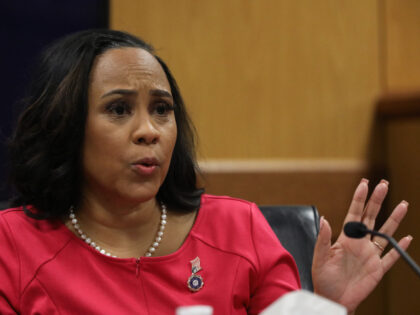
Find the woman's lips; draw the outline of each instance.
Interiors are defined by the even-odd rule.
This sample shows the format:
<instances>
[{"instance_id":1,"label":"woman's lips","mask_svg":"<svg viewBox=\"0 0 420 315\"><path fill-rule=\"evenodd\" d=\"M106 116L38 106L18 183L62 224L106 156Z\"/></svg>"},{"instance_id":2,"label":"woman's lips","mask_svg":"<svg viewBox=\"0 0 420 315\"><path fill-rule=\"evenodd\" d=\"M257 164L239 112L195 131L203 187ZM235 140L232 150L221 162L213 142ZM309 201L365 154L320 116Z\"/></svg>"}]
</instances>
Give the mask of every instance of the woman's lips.
<instances>
[{"instance_id":1,"label":"woman's lips","mask_svg":"<svg viewBox=\"0 0 420 315\"><path fill-rule=\"evenodd\" d=\"M135 164L133 165L136 171L141 175L149 176L153 174L157 167L157 165L138 164L137 164Z\"/></svg>"},{"instance_id":2,"label":"woman's lips","mask_svg":"<svg viewBox=\"0 0 420 315\"><path fill-rule=\"evenodd\" d=\"M159 161L154 157L143 157L132 164L134 168L135 171L139 174L145 176L149 176L153 174L158 166L159 166Z\"/></svg>"}]
</instances>

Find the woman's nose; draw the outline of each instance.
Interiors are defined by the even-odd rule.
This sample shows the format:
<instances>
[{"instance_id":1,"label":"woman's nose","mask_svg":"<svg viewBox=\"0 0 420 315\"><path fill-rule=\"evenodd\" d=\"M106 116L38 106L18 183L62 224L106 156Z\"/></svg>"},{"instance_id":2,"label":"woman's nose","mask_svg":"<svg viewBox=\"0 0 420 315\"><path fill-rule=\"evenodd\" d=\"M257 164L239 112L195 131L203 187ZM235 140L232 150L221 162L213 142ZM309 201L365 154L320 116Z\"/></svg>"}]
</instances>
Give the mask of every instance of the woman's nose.
<instances>
[{"instance_id":1,"label":"woman's nose","mask_svg":"<svg viewBox=\"0 0 420 315\"><path fill-rule=\"evenodd\" d=\"M155 144L158 142L159 138L159 132L155 125L154 124L151 117L148 114L147 117L143 117L135 122L136 125L133 134L133 142L136 144Z\"/></svg>"}]
</instances>

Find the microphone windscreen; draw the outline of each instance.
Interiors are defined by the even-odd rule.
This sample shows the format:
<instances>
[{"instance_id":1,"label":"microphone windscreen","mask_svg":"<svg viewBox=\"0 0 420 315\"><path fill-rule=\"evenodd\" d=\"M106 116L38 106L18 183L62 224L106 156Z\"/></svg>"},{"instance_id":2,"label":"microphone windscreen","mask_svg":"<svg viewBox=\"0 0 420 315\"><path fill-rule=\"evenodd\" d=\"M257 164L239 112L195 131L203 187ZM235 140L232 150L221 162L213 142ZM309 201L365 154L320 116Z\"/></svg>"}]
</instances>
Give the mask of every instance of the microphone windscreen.
<instances>
[{"instance_id":1,"label":"microphone windscreen","mask_svg":"<svg viewBox=\"0 0 420 315\"><path fill-rule=\"evenodd\" d=\"M367 233L367 229L365 225L363 223L359 222L349 222L345 224L344 228L344 232L346 236L353 238L363 238Z\"/></svg>"}]
</instances>

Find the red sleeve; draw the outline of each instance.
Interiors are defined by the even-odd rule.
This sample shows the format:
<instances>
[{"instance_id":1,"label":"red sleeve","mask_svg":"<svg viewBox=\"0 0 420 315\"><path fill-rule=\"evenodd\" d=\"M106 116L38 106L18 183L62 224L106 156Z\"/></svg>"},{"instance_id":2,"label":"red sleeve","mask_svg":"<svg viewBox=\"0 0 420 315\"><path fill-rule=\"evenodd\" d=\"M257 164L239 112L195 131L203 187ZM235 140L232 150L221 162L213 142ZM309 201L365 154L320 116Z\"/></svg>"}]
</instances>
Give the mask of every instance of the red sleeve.
<instances>
[{"instance_id":1,"label":"red sleeve","mask_svg":"<svg viewBox=\"0 0 420 315\"><path fill-rule=\"evenodd\" d=\"M258 271L252 290L250 305L248 311L249 314L258 314L277 299L284 294L291 291L297 290L301 288L297 267L295 262L291 255L285 250L274 233L260 210L253 203L251 214L251 232L258 263L257 267Z\"/></svg>"},{"instance_id":2,"label":"red sleeve","mask_svg":"<svg viewBox=\"0 0 420 315\"><path fill-rule=\"evenodd\" d=\"M4 217L5 213L0 213L0 314L5 315L14 314L18 314L17 308L19 301L20 269L20 265L15 243L8 224Z\"/></svg>"}]
</instances>

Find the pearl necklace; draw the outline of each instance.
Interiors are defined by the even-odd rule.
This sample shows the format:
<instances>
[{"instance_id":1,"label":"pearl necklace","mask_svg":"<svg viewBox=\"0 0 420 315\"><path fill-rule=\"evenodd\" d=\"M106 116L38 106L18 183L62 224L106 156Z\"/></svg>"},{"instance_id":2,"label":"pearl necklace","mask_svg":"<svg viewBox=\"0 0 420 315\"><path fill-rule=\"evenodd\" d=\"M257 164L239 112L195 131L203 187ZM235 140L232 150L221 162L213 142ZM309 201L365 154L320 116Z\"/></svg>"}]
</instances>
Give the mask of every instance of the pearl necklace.
<instances>
[{"instance_id":1,"label":"pearl necklace","mask_svg":"<svg viewBox=\"0 0 420 315\"><path fill-rule=\"evenodd\" d=\"M95 243L92 239L87 236L81 228L74 212L74 208L72 205L69 210L70 212L69 217L70 221L82 240L83 240L89 245L98 251L102 254L107 256L111 256L117 259L117 256L113 255L105 250ZM164 233L165 227L167 223L166 218L167 220L167 210L165 205L162 202L161 205L162 212L160 218L160 223L158 231L155 240L152 244L148 250L144 255L146 257L150 257L155 252L161 241Z\"/></svg>"}]
</instances>

